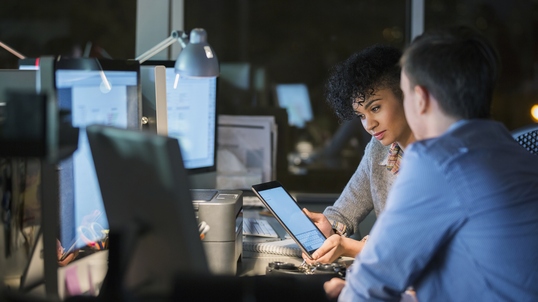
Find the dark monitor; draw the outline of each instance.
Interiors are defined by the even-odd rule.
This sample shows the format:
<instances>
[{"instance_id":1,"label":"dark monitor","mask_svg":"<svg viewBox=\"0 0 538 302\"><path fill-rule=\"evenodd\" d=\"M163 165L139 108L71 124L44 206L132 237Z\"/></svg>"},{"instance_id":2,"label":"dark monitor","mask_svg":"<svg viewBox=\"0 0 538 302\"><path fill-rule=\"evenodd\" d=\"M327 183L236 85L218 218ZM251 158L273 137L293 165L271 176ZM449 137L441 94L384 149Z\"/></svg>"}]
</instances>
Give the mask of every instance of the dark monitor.
<instances>
[{"instance_id":1,"label":"dark monitor","mask_svg":"<svg viewBox=\"0 0 538 302\"><path fill-rule=\"evenodd\" d=\"M275 88L278 104L282 108L286 108L288 115L289 125L304 129L306 122L313 120L313 113L307 86L304 84L298 83L300 84L277 84Z\"/></svg>"},{"instance_id":2,"label":"dark monitor","mask_svg":"<svg viewBox=\"0 0 538 302\"><path fill-rule=\"evenodd\" d=\"M152 285L170 286L173 275L178 273L191 274L207 273L208 269L198 229L188 184L188 177L183 165L182 157L177 139L157 135L153 133L120 129L98 125L94 125L87 128L88 137L106 210L110 224L111 232L130 226L134 229L138 229L131 260L127 266L125 283L129 289L145 284L153 288Z\"/></svg>"},{"instance_id":3,"label":"dark monitor","mask_svg":"<svg viewBox=\"0 0 538 302\"><path fill-rule=\"evenodd\" d=\"M108 223L86 133L86 126L93 124L101 124L123 128L140 129L139 63L135 61L111 60L93 59L62 59L56 62L55 75L55 81L57 92L58 106L61 112L66 112L61 117L64 122L70 122L73 127L79 127L79 135L78 148L72 156L60 162L59 178L60 182L60 239L66 254L74 249L93 244L105 236L108 228Z\"/></svg>"},{"instance_id":4,"label":"dark monitor","mask_svg":"<svg viewBox=\"0 0 538 302\"><path fill-rule=\"evenodd\" d=\"M189 174L216 171L216 110L217 78L183 78L176 74L174 68L175 61L146 61L141 68L160 65L165 66L166 70L166 107L153 106L157 116L163 115L162 111L166 109L167 123L162 125L157 119L157 133L167 133L169 137L179 139L185 167L189 172ZM144 81L159 81L158 77L151 77L151 72L148 77L141 77L145 87ZM145 97L157 99L159 96L150 95ZM157 87L159 83L151 84ZM161 129L166 126L166 130Z\"/></svg>"},{"instance_id":5,"label":"dark monitor","mask_svg":"<svg viewBox=\"0 0 538 302\"><path fill-rule=\"evenodd\" d=\"M44 97L36 95L36 71L24 70L0 70L0 156L16 156L20 157L25 156L44 156L46 153L46 110Z\"/></svg>"},{"instance_id":6,"label":"dark monitor","mask_svg":"<svg viewBox=\"0 0 538 302\"><path fill-rule=\"evenodd\" d=\"M3 99L5 97L5 93L11 90L14 90L22 92L36 93L36 71L27 70L5 69L0 69L0 95L2 99L0 99L0 104L3 103Z\"/></svg>"}]
</instances>

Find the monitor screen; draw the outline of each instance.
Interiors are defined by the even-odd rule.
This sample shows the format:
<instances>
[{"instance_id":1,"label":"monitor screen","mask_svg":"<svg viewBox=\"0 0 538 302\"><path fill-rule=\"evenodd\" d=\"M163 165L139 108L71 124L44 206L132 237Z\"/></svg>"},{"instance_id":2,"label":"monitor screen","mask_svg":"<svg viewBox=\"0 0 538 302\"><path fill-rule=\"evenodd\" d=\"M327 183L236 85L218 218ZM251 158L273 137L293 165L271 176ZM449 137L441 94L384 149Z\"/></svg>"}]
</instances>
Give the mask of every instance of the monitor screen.
<instances>
[{"instance_id":1,"label":"monitor screen","mask_svg":"<svg viewBox=\"0 0 538 302\"><path fill-rule=\"evenodd\" d=\"M70 119L72 126L80 128L78 148L73 155L60 163L60 205L61 239L62 246L67 250L82 247L97 241L106 234L108 223L86 133L86 125L99 124L124 128L139 129L139 63L132 61L114 61L87 59L59 60L56 67L55 78L59 109L70 114L64 115L63 119ZM98 70L86 70L90 61L95 62Z\"/></svg>"},{"instance_id":2,"label":"monitor screen","mask_svg":"<svg viewBox=\"0 0 538 302\"><path fill-rule=\"evenodd\" d=\"M290 125L300 128L304 128L306 123L307 122L313 120L313 114L309 96L307 86L304 84L278 84L276 87L276 92L278 103L281 108L286 108Z\"/></svg>"},{"instance_id":3,"label":"monitor screen","mask_svg":"<svg viewBox=\"0 0 538 302\"><path fill-rule=\"evenodd\" d=\"M180 144L184 160L184 164L187 169L194 169L214 166L215 162L215 133L216 111L216 78L182 78L177 76L173 68L166 68L167 89L168 133L170 137L178 139Z\"/></svg>"},{"instance_id":4,"label":"monitor screen","mask_svg":"<svg viewBox=\"0 0 538 302\"><path fill-rule=\"evenodd\" d=\"M143 65L162 65L166 67L166 92L167 130L168 136L178 139L181 149L185 168L191 173L207 172L216 170L216 112L217 78L184 78L177 75L174 69L174 61L147 61Z\"/></svg>"}]
</instances>

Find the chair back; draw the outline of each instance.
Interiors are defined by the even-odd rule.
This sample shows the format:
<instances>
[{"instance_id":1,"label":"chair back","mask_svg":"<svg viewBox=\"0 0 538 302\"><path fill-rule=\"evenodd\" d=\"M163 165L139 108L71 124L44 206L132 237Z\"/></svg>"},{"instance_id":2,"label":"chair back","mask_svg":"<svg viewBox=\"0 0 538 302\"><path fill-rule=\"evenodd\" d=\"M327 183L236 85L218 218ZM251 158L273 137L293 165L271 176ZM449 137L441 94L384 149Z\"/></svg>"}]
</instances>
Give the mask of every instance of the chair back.
<instances>
[{"instance_id":1,"label":"chair back","mask_svg":"<svg viewBox=\"0 0 538 302\"><path fill-rule=\"evenodd\" d=\"M515 140L523 147L527 149L530 153L538 155L538 123L533 124L529 125L510 131Z\"/></svg>"}]
</instances>

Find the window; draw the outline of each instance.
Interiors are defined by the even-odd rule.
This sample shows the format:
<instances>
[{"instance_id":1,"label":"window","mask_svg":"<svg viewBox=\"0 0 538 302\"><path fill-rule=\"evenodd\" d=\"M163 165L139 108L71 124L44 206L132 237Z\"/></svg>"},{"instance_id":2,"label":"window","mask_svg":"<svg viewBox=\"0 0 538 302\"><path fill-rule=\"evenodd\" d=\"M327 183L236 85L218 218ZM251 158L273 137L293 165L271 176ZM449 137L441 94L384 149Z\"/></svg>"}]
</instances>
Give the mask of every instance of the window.
<instances>
[{"instance_id":1,"label":"window","mask_svg":"<svg viewBox=\"0 0 538 302\"><path fill-rule=\"evenodd\" d=\"M357 130L333 158L325 156L324 148L330 143L340 125L336 117L324 100L324 86L330 67L346 59L352 54L376 43L387 44L404 49L406 26L405 22L406 2L397 0L383 1L301 1L277 0L273 1L253 0L223 1L215 0L185 0L185 27L187 31L199 26L207 30L209 42L216 52L221 63L221 77L219 85L219 112L224 113L236 113L247 108L278 107L275 85L280 84L303 84L307 87L314 118L303 128L291 126L288 130L288 164L285 175L277 170L279 180L290 190L313 192L341 192L358 165L366 144L370 138L359 122L353 125ZM244 69L248 69L248 75L244 76Z\"/></svg>"}]
</instances>

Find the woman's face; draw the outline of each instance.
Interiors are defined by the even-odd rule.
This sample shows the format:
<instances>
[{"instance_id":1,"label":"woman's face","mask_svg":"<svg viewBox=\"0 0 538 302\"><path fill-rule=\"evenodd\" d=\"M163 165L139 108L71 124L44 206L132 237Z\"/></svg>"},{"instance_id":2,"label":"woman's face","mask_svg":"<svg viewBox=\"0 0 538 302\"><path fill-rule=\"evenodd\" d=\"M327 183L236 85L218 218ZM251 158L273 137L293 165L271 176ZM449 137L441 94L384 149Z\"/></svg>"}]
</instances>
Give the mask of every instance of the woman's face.
<instances>
[{"instance_id":1,"label":"woman's face","mask_svg":"<svg viewBox=\"0 0 538 302\"><path fill-rule=\"evenodd\" d=\"M363 101L362 99L356 101L352 104L355 114L361 119L363 127L373 136L380 141L383 145L387 146L395 142L400 143L404 148L410 141L412 134L406 120L402 101L395 96L391 89L387 88L377 90L370 96Z\"/></svg>"}]
</instances>

